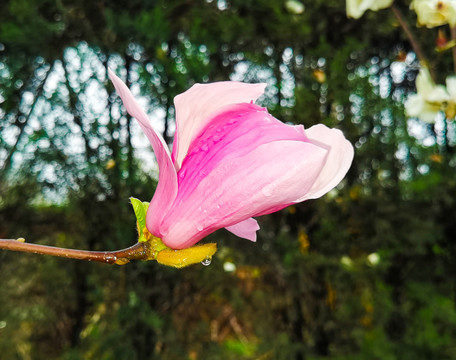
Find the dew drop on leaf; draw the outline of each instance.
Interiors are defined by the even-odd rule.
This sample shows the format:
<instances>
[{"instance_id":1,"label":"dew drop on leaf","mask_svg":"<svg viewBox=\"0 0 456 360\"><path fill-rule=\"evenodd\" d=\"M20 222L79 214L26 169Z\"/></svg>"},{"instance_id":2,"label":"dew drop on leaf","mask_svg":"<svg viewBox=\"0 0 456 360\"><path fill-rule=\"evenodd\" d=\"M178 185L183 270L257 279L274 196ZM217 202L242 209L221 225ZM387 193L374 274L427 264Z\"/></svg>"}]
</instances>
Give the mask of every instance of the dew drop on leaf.
<instances>
[{"instance_id":1,"label":"dew drop on leaf","mask_svg":"<svg viewBox=\"0 0 456 360\"><path fill-rule=\"evenodd\" d=\"M206 259L205 259L200 263L205 266L209 266L211 263L212 257L206 257Z\"/></svg>"}]
</instances>

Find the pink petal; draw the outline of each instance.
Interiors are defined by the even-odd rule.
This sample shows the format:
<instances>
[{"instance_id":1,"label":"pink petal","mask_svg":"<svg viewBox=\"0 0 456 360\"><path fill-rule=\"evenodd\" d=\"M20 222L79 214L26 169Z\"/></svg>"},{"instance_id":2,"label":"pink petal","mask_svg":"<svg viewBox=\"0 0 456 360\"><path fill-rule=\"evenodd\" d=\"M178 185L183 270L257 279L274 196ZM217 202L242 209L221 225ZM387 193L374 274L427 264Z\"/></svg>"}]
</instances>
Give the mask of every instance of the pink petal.
<instances>
[{"instance_id":1,"label":"pink petal","mask_svg":"<svg viewBox=\"0 0 456 360\"><path fill-rule=\"evenodd\" d=\"M202 134L193 142L178 174L179 199L182 201L192 193L202 179L220 163L231 157L239 157L253 150L263 144L280 140L287 140L308 141L302 126L289 126L284 124L270 115L267 110L254 104L238 104L232 106L222 113L213 118Z\"/></svg>"},{"instance_id":2,"label":"pink petal","mask_svg":"<svg viewBox=\"0 0 456 360\"><path fill-rule=\"evenodd\" d=\"M350 167L354 156L354 149L351 143L346 139L341 131L337 129L330 129L323 125L319 124L312 127L305 131L311 143L328 150L328 155L323 168L317 179L308 193L295 201L300 202L309 199L314 199L322 196L336 186L343 179Z\"/></svg>"},{"instance_id":3,"label":"pink petal","mask_svg":"<svg viewBox=\"0 0 456 360\"><path fill-rule=\"evenodd\" d=\"M149 140L156 156L159 168L159 181L153 198L150 203L147 215L147 226L150 232L156 236L161 236L159 226L163 218L170 207L177 194L177 174L171 159L168 147L161 136L154 131L146 114L136 101L127 86L108 68L109 76L114 85L117 92L121 98L129 114L136 119Z\"/></svg>"},{"instance_id":4,"label":"pink petal","mask_svg":"<svg viewBox=\"0 0 456 360\"><path fill-rule=\"evenodd\" d=\"M222 227L230 227L258 214L268 213L292 203L306 194L311 188L323 167L328 151L309 142L301 127L288 126L270 116L264 109L252 104L239 104L216 116L192 144L178 174L179 192L173 205L162 223L164 244L172 248L179 249L191 246L210 233Z\"/></svg>"},{"instance_id":5,"label":"pink petal","mask_svg":"<svg viewBox=\"0 0 456 360\"><path fill-rule=\"evenodd\" d=\"M236 224L226 227L226 231L227 230L231 232L235 235L239 237L243 238L256 242L256 233L260 228L257 221L256 220L252 218L248 218L248 219L240 222Z\"/></svg>"},{"instance_id":6,"label":"pink petal","mask_svg":"<svg viewBox=\"0 0 456 360\"><path fill-rule=\"evenodd\" d=\"M199 185L185 201L181 202L178 194L176 201L162 224L165 233L163 240L167 246L178 249L191 246L210 233L222 227L230 226L248 218L261 213L269 213L275 209L291 203L309 190L317 177L323 165L326 155L326 151L309 143L283 140L269 143L260 146L251 152L241 157L234 157L219 165L201 181Z\"/></svg>"},{"instance_id":7,"label":"pink petal","mask_svg":"<svg viewBox=\"0 0 456 360\"><path fill-rule=\"evenodd\" d=\"M250 84L230 81L228 82L220 82L209 84L195 84L187 91L175 97L174 101L176 112L176 119L177 127L175 140L173 146L172 158L175 164L176 169L179 170L191 143L207 125L212 119L216 113L221 111L224 106L239 103L249 103L256 100L259 96L263 94L266 84Z\"/></svg>"}]
</instances>

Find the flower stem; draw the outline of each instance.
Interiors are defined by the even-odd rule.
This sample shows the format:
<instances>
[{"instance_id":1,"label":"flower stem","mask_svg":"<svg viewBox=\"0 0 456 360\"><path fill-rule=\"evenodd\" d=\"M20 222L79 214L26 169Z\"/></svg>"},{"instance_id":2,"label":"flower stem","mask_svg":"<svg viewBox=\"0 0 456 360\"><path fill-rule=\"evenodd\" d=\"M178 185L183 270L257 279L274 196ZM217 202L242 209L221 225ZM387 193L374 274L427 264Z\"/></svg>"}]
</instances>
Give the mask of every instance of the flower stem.
<instances>
[{"instance_id":1,"label":"flower stem","mask_svg":"<svg viewBox=\"0 0 456 360\"><path fill-rule=\"evenodd\" d=\"M128 248L114 251L93 251L70 249L36 244L26 243L24 239L21 238L17 239L0 239L0 249L46 255L75 259L101 262L105 263L122 265L127 263L131 260L149 260L151 253L151 245L147 242L140 242Z\"/></svg>"}]
</instances>

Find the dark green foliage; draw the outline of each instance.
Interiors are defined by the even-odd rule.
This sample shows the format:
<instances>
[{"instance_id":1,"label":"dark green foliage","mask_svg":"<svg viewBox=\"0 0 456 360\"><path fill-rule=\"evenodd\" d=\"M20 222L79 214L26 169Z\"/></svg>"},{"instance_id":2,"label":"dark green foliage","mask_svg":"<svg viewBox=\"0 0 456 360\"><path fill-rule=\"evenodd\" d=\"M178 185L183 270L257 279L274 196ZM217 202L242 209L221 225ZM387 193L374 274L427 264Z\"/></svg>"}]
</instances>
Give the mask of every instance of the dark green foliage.
<instances>
[{"instance_id":1,"label":"dark green foliage","mask_svg":"<svg viewBox=\"0 0 456 360\"><path fill-rule=\"evenodd\" d=\"M0 238L24 237L30 242L82 249L112 250L131 246L137 239L134 214L127 199L132 196L149 202L154 189L152 154L133 144L136 130L106 78L107 65L114 69L128 84L147 98L149 112L163 123L163 136L171 143L174 115L173 98L194 83L230 79L269 82L263 103L277 118L309 127L320 122L341 129L357 149L353 165L340 187L323 198L301 204L262 218L258 242L254 244L219 231L207 240L218 242L219 250L210 267L194 266L180 271L153 263L131 263L122 267L8 252L0 252L0 355L6 359L319 359L443 360L456 358L456 313L454 305L456 286L456 235L455 124L446 120L436 126L406 121L402 103L413 87L418 65L405 38L390 11L368 12L359 20L347 19L343 1L308 1L303 15L289 14L283 1L80 1L11 0L0 3ZM441 83L452 67L450 54L434 55L436 30L414 29ZM395 1L413 29L415 20L406 2ZM403 77L395 81L393 66L403 66ZM232 261L237 271L227 273L222 266ZM409 54L405 63L397 60L403 54Z\"/></svg>"}]
</instances>

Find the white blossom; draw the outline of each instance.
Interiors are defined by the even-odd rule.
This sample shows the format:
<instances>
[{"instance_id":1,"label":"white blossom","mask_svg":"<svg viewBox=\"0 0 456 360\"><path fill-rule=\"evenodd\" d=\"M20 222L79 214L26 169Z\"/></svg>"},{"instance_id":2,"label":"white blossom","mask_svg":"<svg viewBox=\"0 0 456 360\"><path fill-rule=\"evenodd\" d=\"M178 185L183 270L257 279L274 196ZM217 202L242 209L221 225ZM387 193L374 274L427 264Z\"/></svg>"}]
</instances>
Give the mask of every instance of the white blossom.
<instances>
[{"instance_id":1,"label":"white blossom","mask_svg":"<svg viewBox=\"0 0 456 360\"><path fill-rule=\"evenodd\" d=\"M393 0L346 0L346 8L347 16L353 18L359 18L363 15L365 11L370 10L376 11L391 6Z\"/></svg>"},{"instance_id":2,"label":"white blossom","mask_svg":"<svg viewBox=\"0 0 456 360\"><path fill-rule=\"evenodd\" d=\"M416 83L417 93L410 95L405 103L406 114L411 117L417 117L426 122L434 122L438 112L442 110L444 105L450 98L446 88L442 85L436 85L432 79L427 68L423 67L420 71L416 79Z\"/></svg>"},{"instance_id":3,"label":"white blossom","mask_svg":"<svg viewBox=\"0 0 456 360\"><path fill-rule=\"evenodd\" d=\"M415 10L418 20L418 26L424 26L431 28L447 24L454 26L456 25L456 0L413 0L410 6L411 9Z\"/></svg>"}]
</instances>

